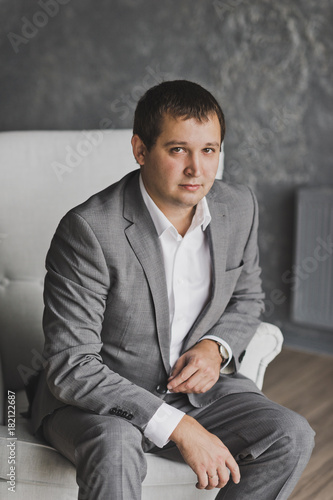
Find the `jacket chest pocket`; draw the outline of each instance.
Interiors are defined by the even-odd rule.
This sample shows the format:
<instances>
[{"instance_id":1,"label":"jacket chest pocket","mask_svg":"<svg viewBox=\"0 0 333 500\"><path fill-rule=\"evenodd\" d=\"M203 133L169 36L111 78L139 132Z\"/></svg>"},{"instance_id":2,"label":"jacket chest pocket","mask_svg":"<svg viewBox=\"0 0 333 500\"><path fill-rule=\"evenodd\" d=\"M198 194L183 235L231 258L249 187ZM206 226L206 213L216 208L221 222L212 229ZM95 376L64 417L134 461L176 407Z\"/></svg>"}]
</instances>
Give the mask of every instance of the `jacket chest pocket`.
<instances>
[{"instance_id":1,"label":"jacket chest pocket","mask_svg":"<svg viewBox=\"0 0 333 500\"><path fill-rule=\"evenodd\" d=\"M226 304L228 303L234 293L237 292L237 283L242 272L244 266L243 262L239 267L228 270L222 275L221 284L222 295L226 298Z\"/></svg>"}]
</instances>

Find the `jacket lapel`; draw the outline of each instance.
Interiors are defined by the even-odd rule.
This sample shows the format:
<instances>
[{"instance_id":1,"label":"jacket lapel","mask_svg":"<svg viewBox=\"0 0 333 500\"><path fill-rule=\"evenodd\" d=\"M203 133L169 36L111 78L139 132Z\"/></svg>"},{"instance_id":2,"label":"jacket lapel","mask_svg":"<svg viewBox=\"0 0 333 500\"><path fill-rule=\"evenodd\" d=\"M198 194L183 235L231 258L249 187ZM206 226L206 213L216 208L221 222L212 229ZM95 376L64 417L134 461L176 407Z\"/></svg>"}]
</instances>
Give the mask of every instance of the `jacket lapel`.
<instances>
[{"instance_id":1,"label":"jacket lapel","mask_svg":"<svg viewBox=\"0 0 333 500\"><path fill-rule=\"evenodd\" d=\"M164 270L164 265L162 252L156 229L142 198L139 185L139 170L136 175L130 179L125 189L124 200L124 218L133 223L125 230L126 236L143 269L150 288L155 309L155 315L158 340L165 369L169 374L170 368L169 360L170 346L169 315L167 288Z\"/></svg>"},{"instance_id":2,"label":"jacket lapel","mask_svg":"<svg viewBox=\"0 0 333 500\"><path fill-rule=\"evenodd\" d=\"M208 204L211 215L211 221L206 230L210 248L212 267L212 289L211 298L199 315L185 339L183 347L183 352L187 350L191 347L205 334L212 328L219 318L221 314L220 304L223 293L223 278L226 267L227 250L228 246L229 222L228 211L227 206L216 197L216 188L212 187L211 191L207 195Z\"/></svg>"}]
</instances>

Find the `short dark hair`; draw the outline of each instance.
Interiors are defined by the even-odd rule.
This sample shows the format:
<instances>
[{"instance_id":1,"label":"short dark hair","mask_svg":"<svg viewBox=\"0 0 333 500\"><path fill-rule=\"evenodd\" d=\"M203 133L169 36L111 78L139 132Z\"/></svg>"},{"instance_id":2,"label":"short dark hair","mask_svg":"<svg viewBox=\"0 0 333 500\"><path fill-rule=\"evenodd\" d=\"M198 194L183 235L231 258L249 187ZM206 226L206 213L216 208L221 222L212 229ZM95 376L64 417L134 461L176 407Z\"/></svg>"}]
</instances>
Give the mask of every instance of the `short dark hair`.
<instances>
[{"instance_id":1,"label":"short dark hair","mask_svg":"<svg viewBox=\"0 0 333 500\"><path fill-rule=\"evenodd\" d=\"M220 124L221 130L221 144L225 134L225 123L223 111L218 103L211 93L198 84L185 80L176 80L172 81L165 81L149 89L140 99L135 110L133 130L133 134L137 134L146 146L149 151L155 143L162 131L161 126L162 120L165 114L169 114L174 117L188 119L193 118L199 121L205 121L209 119L209 115L216 114Z\"/></svg>"}]
</instances>

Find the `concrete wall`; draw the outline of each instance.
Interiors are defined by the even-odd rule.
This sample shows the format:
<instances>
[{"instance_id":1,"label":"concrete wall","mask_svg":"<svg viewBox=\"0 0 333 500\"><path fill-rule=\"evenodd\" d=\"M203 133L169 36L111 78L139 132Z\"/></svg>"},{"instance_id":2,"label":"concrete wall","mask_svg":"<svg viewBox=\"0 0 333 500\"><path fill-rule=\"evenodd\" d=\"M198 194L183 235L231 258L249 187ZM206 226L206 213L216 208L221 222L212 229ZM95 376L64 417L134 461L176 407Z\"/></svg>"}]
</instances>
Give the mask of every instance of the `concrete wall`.
<instances>
[{"instance_id":1,"label":"concrete wall","mask_svg":"<svg viewBox=\"0 0 333 500\"><path fill-rule=\"evenodd\" d=\"M145 89L164 79L186 78L202 84L212 91L223 107L227 122L225 145L227 181L251 184L257 194L261 211L260 242L264 286L267 293L267 319L283 327L287 342L305 347L326 349L333 344L333 332L322 332L293 325L290 321L290 280L282 277L293 267L294 203L296 188L306 185L333 185L332 139L333 119L333 30L333 4L331 0L300 0L275 2L267 0L170 0L163 2L148 0L1 0L0 5L1 31L0 130L127 128L132 126L132 116L136 101Z\"/></svg>"}]
</instances>

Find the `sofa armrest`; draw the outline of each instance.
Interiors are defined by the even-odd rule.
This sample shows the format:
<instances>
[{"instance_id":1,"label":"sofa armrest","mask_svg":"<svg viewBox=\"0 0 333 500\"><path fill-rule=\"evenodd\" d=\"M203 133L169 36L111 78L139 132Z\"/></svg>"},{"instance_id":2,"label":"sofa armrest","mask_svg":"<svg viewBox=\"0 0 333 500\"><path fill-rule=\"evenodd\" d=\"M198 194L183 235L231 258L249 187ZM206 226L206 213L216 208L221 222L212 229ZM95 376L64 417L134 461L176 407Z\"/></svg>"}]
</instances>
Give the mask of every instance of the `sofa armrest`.
<instances>
[{"instance_id":1,"label":"sofa armrest","mask_svg":"<svg viewBox=\"0 0 333 500\"><path fill-rule=\"evenodd\" d=\"M248 346L240 369L240 373L253 380L260 389L262 389L265 371L268 365L281 351L283 342L283 335L279 328L274 325L267 323L261 323Z\"/></svg>"}]
</instances>

